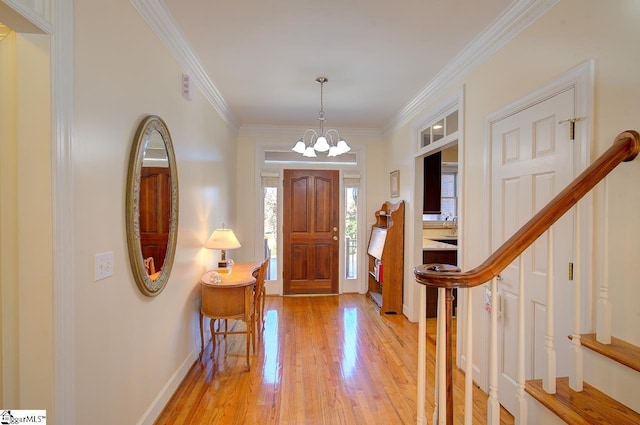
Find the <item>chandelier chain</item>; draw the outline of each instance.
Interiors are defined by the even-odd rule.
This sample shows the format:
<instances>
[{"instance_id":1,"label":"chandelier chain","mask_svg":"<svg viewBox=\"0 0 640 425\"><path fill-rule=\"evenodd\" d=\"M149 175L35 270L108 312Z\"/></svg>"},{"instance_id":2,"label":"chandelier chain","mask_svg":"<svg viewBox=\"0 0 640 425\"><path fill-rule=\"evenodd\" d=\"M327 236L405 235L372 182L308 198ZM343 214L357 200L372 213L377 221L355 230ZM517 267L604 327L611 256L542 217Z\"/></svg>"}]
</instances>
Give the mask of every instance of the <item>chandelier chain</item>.
<instances>
[{"instance_id":1,"label":"chandelier chain","mask_svg":"<svg viewBox=\"0 0 640 425\"><path fill-rule=\"evenodd\" d=\"M320 110L318 119L320 122L320 135L323 136L324 134L323 124L325 119L324 115L323 102L323 88L324 84L327 80L323 77L320 77L316 80L320 83L321 87L320 106Z\"/></svg>"},{"instance_id":2,"label":"chandelier chain","mask_svg":"<svg viewBox=\"0 0 640 425\"><path fill-rule=\"evenodd\" d=\"M351 150L350 146L340 136L336 129L328 129L325 135L324 126L324 122L326 119L324 115L324 84L329 80L325 77L318 77L315 81L321 84L320 93L320 109L318 117L319 125L319 133L314 129L307 129L292 149L294 151L302 154L306 157L316 157L316 152L328 152L329 157L338 156Z\"/></svg>"}]
</instances>

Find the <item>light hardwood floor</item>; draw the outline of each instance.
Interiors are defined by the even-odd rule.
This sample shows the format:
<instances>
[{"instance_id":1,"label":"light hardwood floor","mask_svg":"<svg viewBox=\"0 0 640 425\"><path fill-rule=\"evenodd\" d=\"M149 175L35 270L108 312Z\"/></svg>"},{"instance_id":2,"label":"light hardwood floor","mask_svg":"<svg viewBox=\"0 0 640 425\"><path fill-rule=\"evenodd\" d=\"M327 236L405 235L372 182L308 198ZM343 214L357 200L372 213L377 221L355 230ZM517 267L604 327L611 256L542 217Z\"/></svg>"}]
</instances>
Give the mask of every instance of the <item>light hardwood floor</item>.
<instances>
[{"instance_id":1,"label":"light hardwood floor","mask_svg":"<svg viewBox=\"0 0 640 425\"><path fill-rule=\"evenodd\" d=\"M244 336L218 337L216 352L211 359L211 343L206 347L203 360L196 362L156 422L162 424L416 424L417 334L417 323L411 323L402 315L379 316L377 307L364 295L348 294L339 296L309 297L267 297L265 311L266 326L263 337L251 359L251 370L246 372ZM427 418L429 424L433 413L434 327L431 322L428 331L427 370L429 384L427 390ZM475 388L474 393L474 424L486 424L486 394ZM462 401L463 374L457 371L454 377L456 424L463 424ZM513 418L503 410L501 414L501 424L513 424Z\"/></svg>"}]
</instances>

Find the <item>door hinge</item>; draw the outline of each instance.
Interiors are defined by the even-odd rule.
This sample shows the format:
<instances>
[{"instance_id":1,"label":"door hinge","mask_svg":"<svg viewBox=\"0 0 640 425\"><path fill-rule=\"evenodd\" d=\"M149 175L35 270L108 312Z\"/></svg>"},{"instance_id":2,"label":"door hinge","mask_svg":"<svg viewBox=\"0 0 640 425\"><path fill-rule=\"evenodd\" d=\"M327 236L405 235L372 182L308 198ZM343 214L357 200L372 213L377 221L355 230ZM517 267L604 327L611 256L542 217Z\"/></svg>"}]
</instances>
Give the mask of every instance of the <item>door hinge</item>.
<instances>
[{"instance_id":1,"label":"door hinge","mask_svg":"<svg viewBox=\"0 0 640 425\"><path fill-rule=\"evenodd\" d=\"M569 262L568 273L568 279L569 281L573 281L574 277L573 268L574 268L574 264L573 262Z\"/></svg>"},{"instance_id":2,"label":"door hinge","mask_svg":"<svg viewBox=\"0 0 640 425\"><path fill-rule=\"evenodd\" d=\"M577 117L576 117L564 120L558 122L558 124L562 124L567 122L570 124L569 129L569 139L571 140L575 140L575 124L576 122L581 120L581 118Z\"/></svg>"}]
</instances>

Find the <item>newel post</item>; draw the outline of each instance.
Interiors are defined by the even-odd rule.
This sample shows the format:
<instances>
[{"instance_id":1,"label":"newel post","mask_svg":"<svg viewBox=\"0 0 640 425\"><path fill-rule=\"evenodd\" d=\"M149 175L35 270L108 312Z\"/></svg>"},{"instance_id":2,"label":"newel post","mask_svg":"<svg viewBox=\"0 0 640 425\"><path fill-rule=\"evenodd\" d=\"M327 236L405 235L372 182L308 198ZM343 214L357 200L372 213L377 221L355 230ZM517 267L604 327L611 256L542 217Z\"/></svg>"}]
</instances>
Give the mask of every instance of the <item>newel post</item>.
<instances>
[{"instance_id":1,"label":"newel post","mask_svg":"<svg viewBox=\"0 0 640 425\"><path fill-rule=\"evenodd\" d=\"M446 374L446 425L453 425L453 349L452 326L453 304L454 297L452 288L445 288L445 338L446 354L445 358Z\"/></svg>"}]
</instances>

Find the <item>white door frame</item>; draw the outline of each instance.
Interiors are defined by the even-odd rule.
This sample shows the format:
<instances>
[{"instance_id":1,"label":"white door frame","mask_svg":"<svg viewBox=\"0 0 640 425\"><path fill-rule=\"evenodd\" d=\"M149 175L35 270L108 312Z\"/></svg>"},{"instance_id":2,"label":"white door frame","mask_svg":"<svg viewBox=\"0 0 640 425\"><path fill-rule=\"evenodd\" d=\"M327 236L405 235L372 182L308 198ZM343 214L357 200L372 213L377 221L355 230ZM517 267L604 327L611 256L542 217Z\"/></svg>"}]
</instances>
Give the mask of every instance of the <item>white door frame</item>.
<instances>
[{"instance_id":1,"label":"white door frame","mask_svg":"<svg viewBox=\"0 0 640 425\"><path fill-rule=\"evenodd\" d=\"M423 222L422 218L423 186L423 158L450 146L452 142L443 138L444 143L437 143L421 148L421 132L429 125L446 111L457 106L458 112L458 137L457 141L458 155L458 182L459 186L458 209L459 218L458 223L458 240L462 242L464 235L464 172L465 168L464 149L464 85L452 95L434 105L424 114L420 116L412 128L412 140L415 149L410 174L414 176L411 185L411 197L409 205L414 205L405 212L405 235L413 235L413 240L407 238L405 242L405 259L411 259L411 261L405 261L405 283L403 287L403 313L411 322L418 322L420 318L420 307L424 302L424 298L421 294L421 285L416 285L412 269L423 261ZM464 269L464 244L458 248L458 265ZM459 293L461 297L458 301L458 306L462 305L464 295ZM462 343L462 338L458 338L458 349ZM462 327L458 326L458 334L461 335Z\"/></svg>"},{"instance_id":2,"label":"white door frame","mask_svg":"<svg viewBox=\"0 0 640 425\"><path fill-rule=\"evenodd\" d=\"M54 410L48 414L55 423L75 424L75 309L73 260L74 216L68 205L73 205L73 167L71 153L73 126L73 0L37 0L29 4L13 1L0 7L13 13L10 21L18 22L20 28L33 32L49 35L51 41L49 50L51 79L50 83L51 133L52 205L53 253L52 291L53 365L54 374L53 378ZM13 22L4 22L10 26Z\"/></svg>"}]
</instances>

